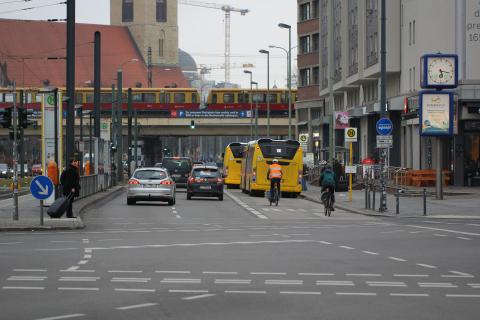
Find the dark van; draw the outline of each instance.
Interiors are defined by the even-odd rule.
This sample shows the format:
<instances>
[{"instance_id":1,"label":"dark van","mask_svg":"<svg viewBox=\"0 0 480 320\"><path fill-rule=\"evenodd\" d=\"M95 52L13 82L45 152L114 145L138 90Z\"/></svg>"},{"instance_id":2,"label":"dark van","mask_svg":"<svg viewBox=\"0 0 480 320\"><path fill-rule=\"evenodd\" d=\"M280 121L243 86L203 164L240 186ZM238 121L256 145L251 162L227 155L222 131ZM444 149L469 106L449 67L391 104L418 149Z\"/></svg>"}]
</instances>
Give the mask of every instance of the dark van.
<instances>
[{"instance_id":1,"label":"dark van","mask_svg":"<svg viewBox=\"0 0 480 320\"><path fill-rule=\"evenodd\" d=\"M187 187L187 181L190 173L192 169L192 162L190 158L184 157L165 157L162 161L162 167L167 169L170 175L175 182L177 187Z\"/></svg>"}]
</instances>

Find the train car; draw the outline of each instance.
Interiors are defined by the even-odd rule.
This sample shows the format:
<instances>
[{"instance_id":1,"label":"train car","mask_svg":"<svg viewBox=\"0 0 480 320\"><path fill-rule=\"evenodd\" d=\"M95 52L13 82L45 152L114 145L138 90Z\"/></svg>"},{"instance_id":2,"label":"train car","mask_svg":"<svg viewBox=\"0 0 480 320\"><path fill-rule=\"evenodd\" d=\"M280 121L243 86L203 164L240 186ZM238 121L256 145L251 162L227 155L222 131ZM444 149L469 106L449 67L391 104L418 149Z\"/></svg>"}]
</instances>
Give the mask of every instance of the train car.
<instances>
[{"instance_id":1,"label":"train car","mask_svg":"<svg viewBox=\"0 0 480 320\"><path fill-rule=\"evenodd\" d=\"M23 105L24 108L36 110L41 110L41 96L37 88L19 88L16 92L16 102L17 106L21 107ZM13 99L13 94L9 88L0 88L0 108L7 108L12 106L14 98Z\"/></svg>"}]
</instances>

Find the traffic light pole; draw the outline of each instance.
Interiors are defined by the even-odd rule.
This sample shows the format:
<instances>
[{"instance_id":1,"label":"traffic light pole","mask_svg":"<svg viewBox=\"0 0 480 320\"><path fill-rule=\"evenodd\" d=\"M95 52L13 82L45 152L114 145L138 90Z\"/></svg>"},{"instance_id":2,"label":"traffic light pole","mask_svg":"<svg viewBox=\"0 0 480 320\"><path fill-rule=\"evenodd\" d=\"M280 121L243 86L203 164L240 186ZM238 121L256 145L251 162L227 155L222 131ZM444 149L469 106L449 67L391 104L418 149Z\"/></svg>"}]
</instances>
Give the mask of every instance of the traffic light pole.
<instances>
[{"instance_id":1,"label":"traffic light pole","mask_svg":"<svg viewBox=\"0 0 480 320\"><path fill-rule=\"evenodd\" d=\"M14 133L13 158L13 195L14 205L13 220L19 220L18 209L18 175L17 168L18 154L17 150L18 146L17 136L18 128L18 111L16 101L16 84L13 80L13 129Z\"/></svg>"},{"instance_id":2,"label":"traffic light pole","mask_svg":"<svg viewBox=\"0 0 480 320\"><path fill-rule=\"evenodd\" d=\"M381 75L380 112L381 118L387 118L388 116L387 110L386 91L386 82L387 78L386 73L386 0L382 0L381 3ZM386 162L386 157L387 149L383 148L380 152L381 152L381 158L380 162L381 170L381 192L379 212L384 212L388 210L387 207L386 179L386 172L388 164Z\"/></svg>"},{"instance_id":3,"label":"traffic light pole","mask_svg":"<svg viewBox=\"0 0 480 320\"><path fill-rule=\"evenodd\" d=\"M134 113L134 149L135 165L135 169L137 169L138 165L138 124L137 111L135 108Z\"/></svg>"}]
</instances>

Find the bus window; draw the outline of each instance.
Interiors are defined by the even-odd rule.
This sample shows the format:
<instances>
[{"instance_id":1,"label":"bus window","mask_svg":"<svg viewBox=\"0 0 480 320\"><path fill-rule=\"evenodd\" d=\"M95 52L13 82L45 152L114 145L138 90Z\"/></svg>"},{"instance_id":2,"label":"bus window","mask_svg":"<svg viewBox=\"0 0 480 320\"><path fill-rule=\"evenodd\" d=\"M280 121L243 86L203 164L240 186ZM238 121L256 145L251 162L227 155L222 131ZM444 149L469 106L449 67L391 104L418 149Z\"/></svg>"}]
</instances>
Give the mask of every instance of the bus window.
<instances>
[{"instance_id":1,"label":"bus window","mask_svg":"<svg viewBox=\"0 0 480 320\"><path fill-rule=\"evenodd\" d=\"M212 95L212 104L216 104L217 102L217 95L218 94L214 93Z\"/></svg>"},{"instance_id":2,"label":"bus window","mask_svg":"<svg viewBox=\"0 0 480 320\"><path fill-rule=\"evenodd\" d=\"M276 104L277 102L277 94L275 93L272 94L271 92L269 95L269 102L272 103Z\"/></svg>"},{"instance_id":3,"label":"bus window","mask_svg":"<svg viewBox=\"0 0 480 320\"><path fill-rule=\"evenodd\" d=\"M175 93L174 96L174 103L185 103L185 94L183 93Z\"/></svg>"},{"instance_id":4,"label":"bus window","mask_svg":"<svg viewBox=\"0 0 480 320\"><path fill-rule=\"evenodd\" d=\"M234 103L234 94L232 93L224 93L223 96L223 102L226 103Z\"/></svg>"}]
</instances>

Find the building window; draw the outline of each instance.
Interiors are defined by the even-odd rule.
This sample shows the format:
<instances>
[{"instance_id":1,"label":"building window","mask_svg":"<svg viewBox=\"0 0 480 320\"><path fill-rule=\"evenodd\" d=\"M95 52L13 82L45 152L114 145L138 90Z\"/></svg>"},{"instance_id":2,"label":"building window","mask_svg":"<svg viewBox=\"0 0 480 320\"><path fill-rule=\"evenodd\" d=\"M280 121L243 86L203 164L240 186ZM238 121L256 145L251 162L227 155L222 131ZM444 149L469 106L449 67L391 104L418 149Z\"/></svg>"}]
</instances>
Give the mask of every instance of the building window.
<instances>
[{"instance_id":1,"label":"building window","mask_svg":"<svg viewBox=\"0 0 480 320\"><path fill-rule=\"evenodd\" d=\"M300 72L300 78L301 82L300 85L303 86L309 86L310 84L310 79L311 81L310 74L310 69L308 68L306 69L301 69Z\"/></svg>"},{"instance_id":2,"label":"building window","mask_svg":"<svg viewBox=\"0 0 480 320\"><path fill-rule=\"evenodd\" d=\"M410 22L409 25L409 45L413 44L412 43L412 22Z\"/></svg>"},{"instance_id":3,"label":"building window","mask_svg":"<svg viewBox=\"0 0 480 320\"><path fill-rule=\"evenodd\" d=\"M348 35L349 39L348 43L349 49L348 56L349 54L349 67L348 72L349 76L356 74L358 71L358 0L349 0L348 5Z\"/></svg>"},{"instance_id":4,"label":"building window","mask_svg":"<svg viewBox=\"0 0 480 320\"><path fill-rule=\"evenodd\" d=\"M366 0L366 66L369 67L377 63L378 61L378 0Z\"/></svg>"},{"instance_id":5,"label":"building window","mask_svg":"<svg viewBox=\"0 0 480 320\"><path fill-rule=\"evenodd\" d=\"M132 22L133 20L134 13L133 0L123 0L122 3L122 22Z\"/></svg>"},{"instance_id":6,"label":"building window","mask_svg":"<svg viewBox=\"0 0 480 320\"><path fill-rule=\"evenodd\" d=\"M162 57L164 56L164 39L160 38L159 41L159 56Z\"/></svg>"},{"instance_id":7,"label":"building window","mask_svg":"<svg viewBox=\"0 0 480 320\"><path fill-rule=\"evenodd\" d=\"M318 18L319 16L319 0L316 0L312 1L312 18Z\"/></svg>"},{"instance_id":8,"label":"building window","mask_svg":"<svg viewBox=\"0 0 480 320\"><path fill-rule=\"evenodd\" d=\"M415 44L415 40L416 26L416 22L417 21L413 20L412 37L412 43Z\"/></svg>"},{"instance_id":9,"label":"building window","mask_svg":"<svg viewBox=\"0 0 480 320\"><path fill-rule=\"evenodd\" d=\"M300 20L301 21L311 20L310 3L308 2L301 5L300 6L300 11L299 9L300 17L299 16Z\"/></svg>"},{"instance_id":10,"label":"building window","mask_svg":"<svg viewBox=\"0 0 480 320\"><path fill-rule=\"evenodd\" d=\"M157 22L166 22L167 20L167 0L156 0L156 18Z\"/></svg>"},{"instance_id":11,"label":"building window","mask_svg":"<svg viewBox=\"0 0 480 320\"><path fill-rule=\"evenodd\" d=\"M329 18L328 9L328 0L321 0L320 2L321 12L320 10L321 16L321 22L320 20L321 28L321 33L320 37L321 45L320 51L321 61L321 67L320 71L321 73L320 77L321 85L321 89L324 89L328 87L328 16Z\"/></svg>"},{"instance_id":12,"label":"building window","mask_svg":"<svg viewBox=\"0 0 480 320\"><path fill-rule=\"evenodd\" d=\"M304 36L300 38L300 41L301 53L305 54L310 52L310 36Z\"/></svg>"},{"instance_id":13,"label":"building window","mask_svg":"<svg viewBox=\"0 0 480 320\"><path fill-rule=\"evenodd\" d=\"M341 17L341 0L333 0L334 10L334 17L333 15L334 23L334 28L333 32L334 42L334 48L333 52L335 72L334 73L334 82L340 81L342 77L342 69L341 65L342 59L342 49L341 26L342 22Z\"/></svg>"},{"instance_id":14,"label":"building window","mask_svg":"<svg viewBox=\"0 0 480 320\"><path fill-rule=\"evenodd\" d=\"M319 83L319 78L320 76L319 71L319 67L315 67L313 69L312 67L312 72L313 76L312 74L312 84L314 85L318 85Z\"/></svg>"},{"instance_id":15,"label":"building window","mask_svg":"<svg viewBox=\"0 0 480 320\"><path fill-rule=\"evenodd\" d=\"M314 52L318 52L319 50L319 44L320 38L319 33L316 33L312 35L312 42L311 51Z\"/></svg>"}]
</instances>

